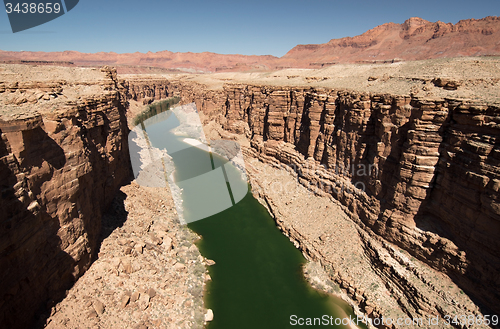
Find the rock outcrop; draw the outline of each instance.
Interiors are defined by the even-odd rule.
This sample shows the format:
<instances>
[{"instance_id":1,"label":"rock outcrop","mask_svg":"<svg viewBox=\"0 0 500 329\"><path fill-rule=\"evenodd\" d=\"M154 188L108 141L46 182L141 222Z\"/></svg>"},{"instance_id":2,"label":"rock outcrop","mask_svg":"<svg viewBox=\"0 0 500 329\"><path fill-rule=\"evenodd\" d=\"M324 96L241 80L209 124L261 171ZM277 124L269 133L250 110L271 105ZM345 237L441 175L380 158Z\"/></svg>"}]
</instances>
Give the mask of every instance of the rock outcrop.
<instances>
[{"instance_id":1,"label":"rock outcrop","mask_svg":"<svg viewBox=\"0 0 500 329\"><path fill-rule=\"evenodd\" d=\"M126 101L124 90L117 82L116 70L107 68L100 70L51 68L52 72L32 70L25 66L8 66L0 74L6 88L0 89L0 101L3 105L0 120L0 181L1 187L0 210L0 293L0 324L6 328L25 328L33 323L33 316L37 313L51 307L89 266L97 251L102 212L112 199L121 183L130 174L127 142ZM15 99L27 99L26 102L11 102ZM16 81L8 81L12 73ZM57 76L61 81L51 81Z\"/></svg>"},{"instance_id":2,"label":"rock outcrop","mask_svg":"<svg viewBox=\"0 0 500 329\"><path fill-rule=\"evenodd\" d=\"M102 328L164 328L173 327L201 329L204 321L203 293L208 274L204 264L206 260L201 256L193 242L199 236L179 224L174 202L168 189L141 186L133 182L121 187L102 219L103 232L105 237L100 245L98 257L92 265L67 293L67 297L51 309L51 316L45 321L47 329Z\"/></svg>"},{"instance_id":3,"label":"rock outcrop","mask_svg":"<svg viewBox=\"0 0 500 329\"><path fill-rule=\"evenodd\" d=\"M326 89L240 85L226 85L222 91L204 90L203 86L178 83L170 87L172 94L181 97L184 102L194 102L209 120L218 120L226 130L248 135L256 152L277 159L297 172L301 183L320 193L329 193L345 206L348 212L367 229L402 247L431 266L448 274L467 292L495 312L499 314L500 288L497 278L500 273L500 208L499 204L500 162L500 108L496 105L453 99L427 99L415 97L353 92Z\"/></svg>"}]
</instances>

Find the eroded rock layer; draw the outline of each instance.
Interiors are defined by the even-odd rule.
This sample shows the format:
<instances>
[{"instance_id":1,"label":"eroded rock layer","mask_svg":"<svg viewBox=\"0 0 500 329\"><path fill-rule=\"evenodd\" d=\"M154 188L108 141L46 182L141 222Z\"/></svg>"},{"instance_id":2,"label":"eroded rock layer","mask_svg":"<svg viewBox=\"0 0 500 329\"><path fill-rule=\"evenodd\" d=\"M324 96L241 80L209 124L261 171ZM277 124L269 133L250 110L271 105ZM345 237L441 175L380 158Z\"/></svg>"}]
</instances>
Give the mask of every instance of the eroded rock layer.
<instances>
[{"instance_id":1,"label":"eroded rock layer","mask_svg":"<svg viewBox=\"0 0 500 329\"><path fill-rule=\"evenodd\" d=\"M164 79L136 79L131 83L125 80L122 81L122 84L127 92L127 98L132 99L136 101L142 101L143 104L149 104L160 99L167 98L168 92L168 82Z\"/></svg>"},{"instance_id":2,"label":"eroded rock layer","mask_svg":"<svg viewBox=\"0 0 500 329\"><path fill-rule=\"evenodd\" d=\"M96 252L101 225L101 214L116 192L120 184L129 174L127 138L127 125L125 115L126 103L122 88L117 84L116 71L105 68L103 72L75 69L74 74L87 74L88 81L58 81L57 91L46 82L24 84L20 83L11 84L4 95L0 95L3 113L0 119L0 180L1 184L0 213L0 293L0 322L4 328L24 328L31 324L35 313L53 305L82 273L90 266L92 257ZM21 102L15 107L8 99L40 94L28 102ZM35 75L19 67L14 68L17 80L24 74ZM79 95L78 99L70 96L73 91Z\"/></svg>"},{"instance_id":3,"label":"eroded rock layer","mask_svg":"<svg viewBox=\"0 0 500 329\"><path fill-rule=\"evenodd\" d=\"M331 194L342 203L355 219L381 236L411 252L415 256L452 277L464 289L493 311L499 314L500 286L497 279L500 273L500 206L499 201L500 175L500 108L495 105L452 99L426 99L414 97L341 91L328 89L235 85L225 85L223 90L205 90L200 84L174 83L170 88L170 95L181 96L183 102L196 102L198 108L210 119L216 119L226 130L244 134L251 138L252 147L261 154L274 157L297 172L302 183L319 193Z\"/></svg>"}]
</instances>

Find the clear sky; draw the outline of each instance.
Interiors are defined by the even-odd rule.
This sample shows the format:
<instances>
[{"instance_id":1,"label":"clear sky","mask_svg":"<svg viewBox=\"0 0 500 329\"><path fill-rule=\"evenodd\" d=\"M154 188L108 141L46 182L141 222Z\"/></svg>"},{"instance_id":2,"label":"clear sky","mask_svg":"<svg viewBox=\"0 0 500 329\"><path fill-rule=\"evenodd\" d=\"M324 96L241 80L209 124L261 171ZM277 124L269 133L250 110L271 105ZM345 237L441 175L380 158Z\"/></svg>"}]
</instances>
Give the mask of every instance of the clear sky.
<instances>
[{"instance_id":1,"label":"clear sky","mask_svg":"<svg viewBox=\"0 0 500 329\"><path fill-rule=\"evenodd\" d=\"M376 26L387 22L402 23L410 17L417 16L433 22L438 20L454 23L466 18L482 18L488 16L500 16L500 0L426 0L410 1L374 0L370 1L352 0L272 0L222 1L192 0L176 1L154 0L80 0L79 4L68 13L50 22L31 29L13 34L5 11L0 12L0 49L15 51L56 51L73 50L93 53L101 51L123 53L167 50L177 52L200 52L207 51L225 54L265 55L270 54L280 57L297 44L324 43L331 39L358 35Z\"/></svg>"}]
</instances>

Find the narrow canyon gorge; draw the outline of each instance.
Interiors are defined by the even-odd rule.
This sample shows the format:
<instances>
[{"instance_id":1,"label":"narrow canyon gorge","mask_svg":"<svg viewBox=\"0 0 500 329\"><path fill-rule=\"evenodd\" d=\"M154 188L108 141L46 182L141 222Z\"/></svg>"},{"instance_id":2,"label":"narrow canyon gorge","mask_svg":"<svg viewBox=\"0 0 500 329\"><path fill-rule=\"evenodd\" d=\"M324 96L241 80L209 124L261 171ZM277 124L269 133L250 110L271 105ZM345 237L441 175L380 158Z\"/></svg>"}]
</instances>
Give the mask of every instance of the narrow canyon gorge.
<instances>
[{"instance_id":1,"label":"narrow canyon gorge","mask_svg":"<svg viewBox=\"0 0 500 329\"><path fill-rule=\"evenodd\" d=\"M171 97L180 97L181 104L196 103L208 137L235 140L241 144L253 193L269 211L280 229L311 262L303 269L312 285L328 291L327 286L352 305L357 313L373 317L410 317L500 314L500 106L496 90L500 75L483 79L386 75L381 72L401 64L375 64L357 86L328 85L328 80L352 79L349 75L336 77L319 71L316 77L281 71L261 77L220 75L209 78L184 74L140 76L117 76L115 68L66 68L0 64L0 149L1 215L0 238L0 292L0 323L9 328L23 328L33 325L35 318L47 312L55 327L64 327L57 317L57 304L75 288L82 289L84 277L105 258L102 253L108 246L101 233L103 215L120 193L139 193L132 180L127 140L131 119L148 104ZM165 254L165 262L189 274L195 268L169 261L177 248L191 254L194 263L199 254L187 244L182 246L171 200L158 211L170 222L153 224L143 248ZM134 207L126 203L131 222L151 219L156 209L134 213ZM122 260L115 272L129 278L146 269L133 269ZM167 281L165 286L147 294L154 301L169 289ZM112 234L125 234L126 223ZM103 293L110 303L116 300ZM464 89L471 91L464 98Z\"/></svg>"}]
</instances>

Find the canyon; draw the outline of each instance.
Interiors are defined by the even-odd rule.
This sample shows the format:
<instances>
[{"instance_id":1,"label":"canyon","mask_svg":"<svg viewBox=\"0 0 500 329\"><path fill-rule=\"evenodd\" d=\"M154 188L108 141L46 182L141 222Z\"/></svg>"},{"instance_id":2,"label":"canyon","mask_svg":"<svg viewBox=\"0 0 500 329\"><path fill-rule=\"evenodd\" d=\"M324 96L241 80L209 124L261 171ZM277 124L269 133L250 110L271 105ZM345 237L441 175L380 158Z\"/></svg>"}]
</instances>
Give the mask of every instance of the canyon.
<instances>
[{"instance_id":1,"label":"canyon","mask_svg":"<svg viewBox=\"0 0 500 329\"><path fill-rule=\"evenodd\" d=\"M216 72L264 71L288 68L319 68L342 63L374 63L468 56L500 56L500 46L498 42L500 30L500 17L491 16L480 19L466 19L456 23L432 22L416 17L409 18L403 24L387 23L376 27L358 36L333 39L323 44L297 45L281 57L266 55L226 55L207 52L199 53L188 53L172 52L167 50L154 53L128 53L120 54L112 52L82 53L75 51L52 52L8 51L0 50L0 62L9 63L24 63L71 66L96 66L111 65L116 67L119 73L135 73Z\"/></svg>"},{"instance_id":2,"label":"canyon","mask_svg":"<svg viewBox=\"0 0 500 329\"><path fill-rule=\"evenodd\" d=\"M182 238L171 220L176 217L171 201L159 210L170 222L155 219L148 230L134 228L144 217L153 216L155 209L135 211L133 201L124 203L133 220L100 241L102 215L120 190L131 195L144 193L130 181L127 137L130 121L148 103L175 96L183 103L195 103L205 124L207 137L237 140L242 145L254 195L268 208L277 225L312 263L306 267L308 278L320 288L328 285L362 313L373 317L432 316L499 314L500 228L499 190L500 186L500 115L498 58L473 58L385 64L345 65L316 70L287 69L268 73L117 75L115 68L81 68L0 64L1 138L2 216L0 256L3 298L0 307L0 323L13 328L27 327L38 312L49 309L48 325L66 323L68 298L105 277L95 272L100 266L131 293L129 285L133 273L155 276L160 266L149 259L148 272L117 258L132 254L136 244L163 255L169 264L176 267L175 256L189 252L197 264L209 264L186 244L174 243ZM152 293L145 288L138 293L148 295L149 311L159 299L164 306L176 304L167 298L168 281ZM195 267L177 265L176 275L194 274ZM109 310L118 300L103 293L101 299ZM281 184L294 188L292 194L270 188ZM187 294L180 304L199 300ZM125 323L149 322L139 316ZM77 296L80 305L88 305L88 298ZM196 282L207 280L198 269ZM136 257L150 257L140 252Z\"/></svg>"},{"instance_id":3,"label":"canyon","mask_svg":"<svg viewBox=\"0 0 500 329\"><path fill-rule=\"evenodd\" d=\"M311 87L305 88L258 85L225 85L221 91L207 90L201 85L177 84L174 80L170 89L185 102L195 102L200 110L213 120L217 120L226 131L246 135L250 140L249 156L273 164L283 164L293 169L301 183L319 194L328 194L341 203L345 211L365 232L372 232L395 244L432 267L447 274L467 292L498 314L498 296L499 247L497 238L500 232L498 200L500 147L499 140L499 104L451 98L432 98L404 95L379 94Z\"/></svg>"}]
</instances>

